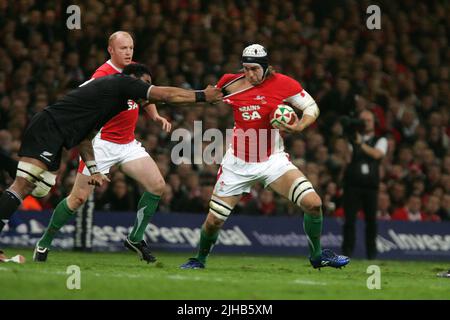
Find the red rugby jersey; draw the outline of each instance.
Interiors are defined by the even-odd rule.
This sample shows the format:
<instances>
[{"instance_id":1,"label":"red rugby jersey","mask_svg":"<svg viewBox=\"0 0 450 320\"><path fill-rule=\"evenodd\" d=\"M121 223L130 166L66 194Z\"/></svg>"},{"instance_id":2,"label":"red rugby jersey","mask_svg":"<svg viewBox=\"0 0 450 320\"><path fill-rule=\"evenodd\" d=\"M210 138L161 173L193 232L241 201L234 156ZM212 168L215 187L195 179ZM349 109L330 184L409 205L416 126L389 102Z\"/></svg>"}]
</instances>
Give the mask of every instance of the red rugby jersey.
<instances>
[{"instance_id":1,"label":"red rugby jersey","mask_svg":"<svg viewBox=\"0 0 450 320\"><path fill-rule=\"evenodd\" d=\"M271 126L270 121L270 117L271 113L279 104L283 104L283 100L300 93L303 89L301 85L295 80L285 75L276 72L275 74L256 86L224 96L223 101L228 104L233 108L234 118L235 124L233 129L232 146L234 155L243 160L249 162L258 162L265 161L271 154L284 150L283 142L278 131ZM222 88L235 81L244 77L244 74L224 74L217 84L217 87Z\"/></svg>"},{"instance_id":2,"label":"red rugby jersey","mask_svg":"<svg viewBox=\"0 0 450 320\"><path fill-rule=\"evenodd\" d=\"M126 144L132 142L135 138L134 132L139 113L139 105L132 100L128 100L128 109L119 113L104 125L100 132L100 138L104 140L119 144ZM109 60L99 67L92 76L92 78L97 78L122 72L122 69L118 68L112 64L111 60Z\"/></svg>"}]
</instances>

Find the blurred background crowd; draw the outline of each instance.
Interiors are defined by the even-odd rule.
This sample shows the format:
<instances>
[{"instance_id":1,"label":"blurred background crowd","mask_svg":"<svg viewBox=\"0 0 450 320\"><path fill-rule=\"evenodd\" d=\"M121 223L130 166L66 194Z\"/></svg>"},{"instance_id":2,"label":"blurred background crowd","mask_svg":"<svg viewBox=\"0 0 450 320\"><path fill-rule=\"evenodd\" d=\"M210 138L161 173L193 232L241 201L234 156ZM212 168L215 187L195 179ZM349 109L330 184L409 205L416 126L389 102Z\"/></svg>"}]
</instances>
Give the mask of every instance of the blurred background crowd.
<instances>
[{"instance_id":1,"label":"blurred background crowd","mask_svg":"<svg viewBox=\"0 0 450 320\"><path fill-rule=\"evenodd\" d=\"M95 70L108 59L107 37L116 30L132 32L135 42L134 61L146 64L152 69L154 84L200 89L209 84L215 84L222 74L239 72L242 49L248 44L261 43L268 49L271 64L277 71L295 78L316 100L322 113L315 125L299 135L285 135L285 144L293 162L305 173L323 199L325 215L342 217L342 174L348 161L347 142L338 118L342 115L351 115L367 107L377 115L377 133L386 137L389 143L388 153L382 163L378 218L385 220L438 221L450 220L449 79L449 29L450 4L445 1L327 1L229 0L225 1L187 0L76 1L0 0L0 146L3 152L16 157L23 131L32 116L72 88L89 79ZM163 213L176 212L207 212L209 199L215 182L218 165L174 165L170 159L171 149L176 142L155 123L141 113L135 134L156 161L167 183L158 211ZM158 106L159 113L172 121L173 129L184 128L193 132L194 121L201 120L203 129L216 128L223 130L234 127L231 107L220 104L212 106ZM135 211L141 192L140 187L116 168L111 171L111 183L96 189L96 210ZM236 207L236 214L271 215L300 215L300 210L257 184ZM76 173L78 155L75 149L65 153L57 185L46 198L38 200L30 198L24 204L24 209L51 209L70 191ZM66 26L66 7L75 3L81 7L81 30L69 30ZM381 9L381 30L369 30L366 25L366 7L377 3ZM6 172L0 172L0 193L12 182Z\"/></svg>"}]
</instances>

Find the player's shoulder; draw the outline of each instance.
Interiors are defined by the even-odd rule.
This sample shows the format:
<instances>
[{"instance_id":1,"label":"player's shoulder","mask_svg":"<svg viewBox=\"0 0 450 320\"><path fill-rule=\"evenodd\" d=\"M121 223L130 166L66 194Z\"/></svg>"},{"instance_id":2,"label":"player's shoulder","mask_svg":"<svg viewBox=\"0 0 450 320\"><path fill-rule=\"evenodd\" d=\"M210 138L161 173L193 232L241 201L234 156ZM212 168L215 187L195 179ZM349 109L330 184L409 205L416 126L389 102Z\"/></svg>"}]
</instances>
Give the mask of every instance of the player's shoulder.
<instances>
[{"instance_id":1,"label":"player's shoulder","mask_svg":"<svg viewBox=\"0 0 450 320\"><path fill-rule=\"evenodd\" d=\"M278 73L278 72L274 74L274 77L277 82L281 82L285 84L286 85L300 85L298 81L291 77L287 75L280 73Z\"/></svg>"},{"instance_id":2,"label":"player's shoulder","mask_svg":"<svg viewBox=\"0 0 450 320\"><path fill-rule=\"evenodd\" d=\"M239 73L237 74L224 74L219 80L217 84L217 87L221 88L235 80L239 79L240 78L244 75L243 73Z\"/></svg>"},{"instance_id":3,"label":"player's shoulder","mask_svg":"<svg viewBox=\"0 0 450 320\"><path fill-rule=\"evenodd\" d=\"M115 74L120 73L117 69L116 69L107 61L98 68L96 70L92 76L92 78L97 78Z\"/></svg>"},{"instance_id":4,"label":"player's shoulder","mask_svg":"<svg viewBox=\"0 0 450 320\"><path fill-rule=\"evenodd\" d=\"M280 89L284 91L288 94L295 94L301 92L303 89L301 85L298 81L291 77L281 73L275 73L273 76L275 85Z\"/></svg>"}]
</instances>

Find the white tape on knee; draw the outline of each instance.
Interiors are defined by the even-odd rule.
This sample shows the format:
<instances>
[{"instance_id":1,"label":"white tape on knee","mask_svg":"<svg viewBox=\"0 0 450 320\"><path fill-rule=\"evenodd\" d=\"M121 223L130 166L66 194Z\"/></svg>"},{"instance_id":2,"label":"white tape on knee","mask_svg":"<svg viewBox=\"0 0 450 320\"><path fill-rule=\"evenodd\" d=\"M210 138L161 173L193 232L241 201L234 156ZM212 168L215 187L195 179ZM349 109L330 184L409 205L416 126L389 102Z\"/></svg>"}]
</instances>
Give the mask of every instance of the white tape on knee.
<instances>
[{"instance_id":1,"label":"white tape on knee","mask_svg":"<svg viewBox=\"0 0 450 320\"><path fill-rule=\"evenodd\" d=\"M35 188L32 193L32 195L38 198L40 198L44 197L50 192L51 188L55 185L56 181L56 175L51 173L47 171L43 171L40 176L41 180L37 181L35 184Z\"/></svg>"},{"instance_id":2,"label":"white tape on knee","mask_svg":"<svg viewBox=\"0 0 450 320\"><path fill-rule=\"evenodd\" d=\"M30 182L35 184L40 178L41 173L45 171L44 169L37 166L33 164L27 162L19 161L17 169L17 176L20 177L24 178Z\"/></svg>"},{"instance_id":3,"label":"white tape on knee","mask_svg":"<svg viewBox=\"0 0 450 320\"><path fill-rule=\"evenodd\" d=\"M294 203L295 203L300 206L300 204L305 195L312 192L316 192L315 191L311 183L304 177L300 177L294 181L290 189L289 194L289 199Z\"/></svg>"},{"instance_id":4,"label":"white tape on knee","mask_svg":"<svg viewBox=\"0 0 450 320\"><path fill-rule=\"evenodd\" d=\"M210 201L209 204L210 208L210 212L214 214L217 218L225 221L228 217L232 211L232 207L231 209L228 204L216 197L212 196Z\"/></svg>"}]
</instances>

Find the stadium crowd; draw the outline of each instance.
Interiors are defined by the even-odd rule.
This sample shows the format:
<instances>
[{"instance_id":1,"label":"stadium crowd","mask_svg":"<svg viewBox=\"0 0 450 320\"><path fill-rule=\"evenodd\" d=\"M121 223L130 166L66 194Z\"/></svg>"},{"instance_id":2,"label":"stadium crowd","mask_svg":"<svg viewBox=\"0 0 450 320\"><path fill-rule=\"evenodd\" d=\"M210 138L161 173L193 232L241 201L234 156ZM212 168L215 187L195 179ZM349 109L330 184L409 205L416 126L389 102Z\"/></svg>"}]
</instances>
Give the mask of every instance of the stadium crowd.
<instances>
[{"instance_id":1,"label":"stadium crowd","mask_svg":"<svg viewBox=\"0 0 450 320\"><path fill-rule=\"evenodd\" d=\"M66 1L0 0L0 137L1 151L16 157L23 131L31 117L70 89L89 79L97 67L108 59L107 37L117 29L132 32L135 40L134 60L148 65L152 70L154 83L202 90L207 84L215 84L222 74L239 72L242 49L250 43L260 43L268 47L271 65L278 71L297 79L317 101L322 113L316 124L301 135L285 135L286 148L295 164L305 172L323 199L325 216L342 216L342 177L348 158L348 142L339 119L343 115L353 115L366 107L377 115L377 132L387 137L389 143L388 154L383 160L379 196L379 219L388 220L432 221L450 220L450 160L449 27L450 5L444 1L327 1L295 1L257 0L204 1L196 0L122 1L104 0L76 1L81 9L81 29L68 30L66 9L71 3ZM155 123L141 113L135 134L156 161L167 183L158 211L163 213L188 211L207 214L218 165L174 165L171 160L171 148L177 143ZM233 126L232 109L220 104L211 106L176 107L160 104L159 113L172 121L173 129L185 128L194 133L194 120L202 121L203 130L216 127L223 131ZM116 168L111 172L111 183L96 189L96 210L134 211L140 194L139 186L127 178ZM300 214L299 209L257 184L235 209L242 214L277 215ZM57 185L46 198L38 200L31 198L24 202L24 209L52 209L70 190L75 177L78 160L77 150L65 152ZM377 3L381 9L381 30L369 30L366 25L366 7ZM0 172L0 193L12 181L6 172Z\"/></svg>"}]
</instances>

